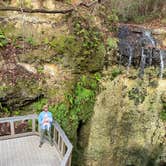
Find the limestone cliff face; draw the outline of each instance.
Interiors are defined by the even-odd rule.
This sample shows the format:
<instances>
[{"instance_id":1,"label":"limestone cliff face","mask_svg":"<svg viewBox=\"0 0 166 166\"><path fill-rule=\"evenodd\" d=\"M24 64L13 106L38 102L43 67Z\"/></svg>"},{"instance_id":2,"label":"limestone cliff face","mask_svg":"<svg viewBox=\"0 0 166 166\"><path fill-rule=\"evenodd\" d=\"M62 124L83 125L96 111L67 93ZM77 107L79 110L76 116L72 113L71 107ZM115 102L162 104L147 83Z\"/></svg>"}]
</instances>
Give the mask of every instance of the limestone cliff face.
<instances>
[{"instance_id":1,"label":"limestone cliff face","mask_svg":"<svg viewBox=\"0 0 166 166\"><path fill-rule=\"evenodd\" d=\"M83 165L92 166L124 166L129 165L140 166L153 165L157 159L158 156L161 152L163 147L165 131L164 126L162 122L159 117L159 112L161 109L160 101L159 97L162 91L166 90L166 84L160 83L157 89L153 90L147 89L147 93L145 98L143 102L135 105L134 101L129 99L128 95L128 91L134 87L137 86L138 80L133 81L120 76L116 80L112 81L104 81L103 84L106 89L98 95L96 103L94 109L94 113L88 127L89 131L89 135L86 135L87 131L87 126L84 126L82 130L82 134L87 141L82 141L80 145L85 146L84 156L85 160Z\"/></svg>"},{"instance_id":2,"label":"limestone cliff face","mask_svg":"<svg viewBox=\"0 0 166 166\"><path fill-rule=\"evenodd\" d=\"M19 12L8 11L2 12L1 10L0 23L0 30L5 36L8 42L6 46L0 48L0 90L1 94L0 96L0 100L2 107L6 107L10 110L16 110L21 109L25 106L39 100L44 96L51 96L52 100L56 100L56 98L63 98L58 96L63 96L63 90L66 91L66 80L69 84L69 80L73 80L73 77L69 68L64 68L62 64L52 59L57 58L55 50L47 46L48 41L52 40L52 38L57 36L62 35L68 34L68 30L67 23L64 23L63 15L59 14L52 15L42 14L31 14ZM5 2L7 6L23 7L38 8L42 7L42 2L45 8L50 9L56 8L52 1L26 1L22 4L19 3L22 1L16 1L14 0L9 2L5 1L0 3L0 6L5 6ZM66 8L64 4L61 8L62 10ZM1 113L0 116L4 116L5 113ZM28 113L28 108L26 108L26 109Z\"/></svg>"}]
</instances>

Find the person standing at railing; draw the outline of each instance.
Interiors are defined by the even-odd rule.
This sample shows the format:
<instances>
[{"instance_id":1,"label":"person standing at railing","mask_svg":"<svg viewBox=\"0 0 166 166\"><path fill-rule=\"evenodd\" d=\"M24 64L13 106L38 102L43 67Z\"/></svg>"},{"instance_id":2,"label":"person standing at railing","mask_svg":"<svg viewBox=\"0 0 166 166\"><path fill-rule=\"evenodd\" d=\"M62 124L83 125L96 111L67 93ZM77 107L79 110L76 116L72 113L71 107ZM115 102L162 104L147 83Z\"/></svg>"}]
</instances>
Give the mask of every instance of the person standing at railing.
<instances>
[{"instance_id":1,"label":"person standing at railing","mask_svg":"<svg viewBox=\"0 0 166 166\"><path fill-rule=\"evenodd\" d=\"M49 141L51 145L52 146L53 146L53 142L51 136L51 127L53 119L52 114L52 113L48 111L48 105L46 105L43 107L43 111L39 114L38 121L40 125L40 133L41 131L40 136L40 142L39 147L43 147L42 146L44 142L44 138L46 134L47 133L49 140Z\"/></svg>"}]
</instances>

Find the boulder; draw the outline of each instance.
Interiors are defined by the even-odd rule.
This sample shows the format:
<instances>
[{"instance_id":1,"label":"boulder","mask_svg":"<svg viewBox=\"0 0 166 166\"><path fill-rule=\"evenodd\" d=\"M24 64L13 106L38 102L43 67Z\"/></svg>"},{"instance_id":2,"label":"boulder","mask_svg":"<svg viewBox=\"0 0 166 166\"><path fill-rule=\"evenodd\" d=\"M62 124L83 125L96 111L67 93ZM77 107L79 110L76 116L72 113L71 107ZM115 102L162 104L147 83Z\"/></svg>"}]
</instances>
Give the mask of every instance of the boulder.
<instances>
[{"instance_id":1,"label":"boulder","mask_svg":"<svg viewBox=\"0 0 166 166\"><path fill-rule=\"evenodd\" d=\"M93 116L88 127L90 132L89 134L84 132L87 132L86 127L81 131L87 136L86 140L87 140L86 144L82 144L82 147L85 147L83 160L84 160L86 166L97 166L101 165L110 166L110 165L117 166L128 166L126 165L142 166L153 165L162 150L163 144L163 139L165 134L165 130L164 125L160 119L158 110L159 110L158 102L155 94L148 92L143 103L136 106L133 101L129 99L127 93L130 88L132 88L127 85L131 85L130 80L120 77L113 81L109 81L105 84L107 89L103 91L98 95L94 110ZM149 104L153 97L153 105ZM154 111L149 111L147 110L154 108Z\"/></svg>"}]
</instances>

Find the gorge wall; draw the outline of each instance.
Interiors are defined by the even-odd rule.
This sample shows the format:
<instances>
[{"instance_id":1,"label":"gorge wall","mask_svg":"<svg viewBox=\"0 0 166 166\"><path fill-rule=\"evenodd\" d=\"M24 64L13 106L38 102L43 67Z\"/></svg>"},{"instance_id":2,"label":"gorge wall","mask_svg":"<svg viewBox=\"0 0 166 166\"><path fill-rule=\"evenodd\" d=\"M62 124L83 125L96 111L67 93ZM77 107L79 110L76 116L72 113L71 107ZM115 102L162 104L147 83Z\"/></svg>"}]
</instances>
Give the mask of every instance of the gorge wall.
<instances>
[{"instance_id":1,"label":"gorge wall","mask_svg":"<svg viewBox=\"0 0 166 166\"><path fill-rule=\"evenodd\" d=\"M1 11L0 20L0 106L0 116L22 115L32 113L39 113L42 107L45 103L49 103L51 112L61 125L75 146L73 158L73 165L100 166L106 165L107 166L147 166L158 165L162 162L166 162L165 149L165 126L164 121L166 118L165 96L166 88L166 76L165 67L166 63L165 46L165 36L166 32L165 28L150 28L144 25L142 27L125 24L119 24L119 33L117 33L117 14L104 6L111 7L107 4L113 4L114 8L120 5L117 12L120 17L122 14L127 20L131 19L128 12L124 15L128 4L126 1L108 1L105 6L98 4L89 8L85 7L79 7L71 13L65 15L61 14L25 13L21 11L21 8L28 7L33 9L38 8L42 8L52 10L65 10L74 6L70 4L51 0L45 1L31 1L27 0L23 2L14 0L1 2L1 6L11 5L20 8L20 12L12 11ZM164 14L164 6L160 8ZM131 0L129 4L136 2ZM139 1L140 7L143 1Z\"/></svg>"}]
</instances>

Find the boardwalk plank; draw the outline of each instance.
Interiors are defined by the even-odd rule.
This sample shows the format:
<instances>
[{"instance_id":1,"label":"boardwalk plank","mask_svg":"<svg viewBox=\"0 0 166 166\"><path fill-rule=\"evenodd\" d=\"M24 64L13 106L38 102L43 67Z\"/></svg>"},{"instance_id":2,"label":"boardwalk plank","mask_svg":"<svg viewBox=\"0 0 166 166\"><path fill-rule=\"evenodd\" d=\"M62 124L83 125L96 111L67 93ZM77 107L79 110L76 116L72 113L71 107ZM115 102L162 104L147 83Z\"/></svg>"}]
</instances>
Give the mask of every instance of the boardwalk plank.
<instances>
[{"instance_id":1,"label":"boardwalk plank","mask_svg":"<svg viewBox=\"0 0 166 166\"><path fill-rule=\"evenodd\" d=\"M6 140L0 141L0 166L60 166L61 158L60 160L59 155L55 147L51 147L47 142L40 148L38 147L39 143L39 137L37 136L27 136L29 137L25 137L19 138Z\"/></svg>"}]
</instances>

